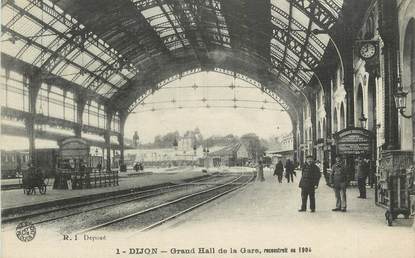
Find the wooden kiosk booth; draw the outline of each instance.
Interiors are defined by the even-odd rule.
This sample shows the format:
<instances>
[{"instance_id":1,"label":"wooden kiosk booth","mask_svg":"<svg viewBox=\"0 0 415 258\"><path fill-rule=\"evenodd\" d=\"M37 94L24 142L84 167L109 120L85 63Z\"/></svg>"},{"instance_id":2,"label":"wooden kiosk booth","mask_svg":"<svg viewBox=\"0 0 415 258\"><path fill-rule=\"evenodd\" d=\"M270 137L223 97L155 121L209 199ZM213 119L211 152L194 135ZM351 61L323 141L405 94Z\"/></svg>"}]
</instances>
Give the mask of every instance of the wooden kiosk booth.
<instances>
[{"instance_id":1,"label":"wooden kiosk booth","mask_svg":"<svg viewBox=\"0 0 415 258\"><path fill-rule=\"evenodd\" d=\"M59 141L59 149L58 166L56 171L53 189L83 189L99 187L114 186L118 185L118 171L112 170L102 171L101 166L93 167L92 164L92 158L90 154L90 147L84 139L75 137L70 137Z\"/></svg>"}]
</instances>

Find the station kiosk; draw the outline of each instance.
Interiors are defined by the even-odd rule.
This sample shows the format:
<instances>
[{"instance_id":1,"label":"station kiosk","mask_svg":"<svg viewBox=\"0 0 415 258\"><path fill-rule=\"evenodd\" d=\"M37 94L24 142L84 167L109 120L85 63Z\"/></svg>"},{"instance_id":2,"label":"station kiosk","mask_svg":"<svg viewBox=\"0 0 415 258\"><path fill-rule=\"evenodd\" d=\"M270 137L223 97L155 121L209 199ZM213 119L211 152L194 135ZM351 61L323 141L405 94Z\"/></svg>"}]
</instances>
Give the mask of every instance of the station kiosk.
<instances>
[{"instance_id":1,"label":"station kiosk","mask_svg":"<svg viewBox=\"0 0 415 258\"><path fill-rule=\"evenodd\" d=\"M92 166L93 160L90 154L90 147L84 139L75 137L70 137L59 142L59 150L58 167L55 176L54 189L83 189L118 185L118 171L112 170L102 171L102 166Z\"/></svg>"}]
</instances>

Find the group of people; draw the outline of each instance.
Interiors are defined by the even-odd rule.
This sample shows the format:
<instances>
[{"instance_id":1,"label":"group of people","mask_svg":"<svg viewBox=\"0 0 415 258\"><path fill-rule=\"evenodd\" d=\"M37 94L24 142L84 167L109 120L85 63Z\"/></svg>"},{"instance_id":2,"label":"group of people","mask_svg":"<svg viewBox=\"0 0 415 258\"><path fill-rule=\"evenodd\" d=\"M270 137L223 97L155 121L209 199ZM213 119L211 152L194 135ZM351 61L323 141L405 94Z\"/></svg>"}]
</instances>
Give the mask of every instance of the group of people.
<instances>
[{"instance_id":1,"label":"group of people","mask_svg":"<svg viewBox=\"0 0 415 258\"><path fill-rule=\"evenodd\" d=\"M319 167L315 164L312 156L306 156L306 162L302 169L302 176L299 185L301 189L301 195L302 203L299 212L306 212L307 202L309 198L311 212L315 212L315 191L318 187L320 178L321 176ZM335 163L332 167L332 171L329 177L329 185L333 188L335 195L336 205L331 211L335 211L347 212L347 203L346 190L349 180L347 170L344 161L338 156ZM366 199L366 179L368 175L369 167L367 162L360 156L356 162L356 175L358 183L359 193L361 194L357 197Z\"/></svg>"},{"instance_id":2,"label":"group of people","mask_svg":"<svg viewBox=\"0 0 415 258\"><path fill-rule=\"evenodd\" d=\"M294 162L289 159L287 159L285 166L285 168L281 160L278 161L275 166L273 176L277 176L278 182L281 183L282 183L283 176L284 172L284 167L285 169L285 176L287 180L288 184L289 183L294 181L294 176L296 176Z\"/></svg>"}]
</instances>

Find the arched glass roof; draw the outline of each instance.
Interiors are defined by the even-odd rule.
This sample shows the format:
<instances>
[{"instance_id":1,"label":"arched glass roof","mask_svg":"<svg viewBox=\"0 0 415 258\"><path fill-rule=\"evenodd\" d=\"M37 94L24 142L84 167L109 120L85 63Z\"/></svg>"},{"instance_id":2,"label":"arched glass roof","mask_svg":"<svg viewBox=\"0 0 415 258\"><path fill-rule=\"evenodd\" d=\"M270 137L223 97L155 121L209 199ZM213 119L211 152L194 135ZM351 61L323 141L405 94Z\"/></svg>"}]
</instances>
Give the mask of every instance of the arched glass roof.
<instances>
[{"instance_id":1,"label":"arched glass roof","mask_svg":"<svg viewBox=\"0 0 415 258\"><path fill-rule=\"evenodd\" d=\"M336 21L342 8L343 0L261 0L257 1L241 0L118 0L4 0L2 4L2 54L41 69L40 77L48 79L56 77L80 86L109 101L123 102L117 98L117 93L130 89L139 90L143 85L130 86L145 73L160 70L167 63L177 63L195 60L202 66L208 61L215 62L215 57L212 53L222 49L229 49L235 53L244 52L269 64L268 71L275 75L275 79L295 91L303 90L312 78L314 69L318 66L329 40L326 34L314 34L312 30L329 31Z\"/></svg>"}]
</instances>

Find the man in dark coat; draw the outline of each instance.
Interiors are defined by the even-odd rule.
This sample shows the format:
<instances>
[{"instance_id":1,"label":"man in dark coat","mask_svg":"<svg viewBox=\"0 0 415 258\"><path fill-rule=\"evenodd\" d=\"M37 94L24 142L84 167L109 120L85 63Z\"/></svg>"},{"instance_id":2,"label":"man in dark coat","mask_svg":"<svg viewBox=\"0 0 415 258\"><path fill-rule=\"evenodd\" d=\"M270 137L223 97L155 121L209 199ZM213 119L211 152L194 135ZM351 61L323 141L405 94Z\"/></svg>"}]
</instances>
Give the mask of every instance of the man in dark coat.
<instances>
[{"instance_id":1,"label":"man in dark coat","mask_svg":"<svg viewBox=\"0 0 415 258\"><path fill-rule=\"evenodd\" d=\"M360 156L357 162L356 169L358 185L358 187L360 195L357 197L360 198L365 199L366 197L366 179L368 175L369 171L369 166L367 162L361 157Z\"/></svg>"},{"instance_id":2,"label":"man in dark coat","mask_svg":"<svg viewBox=\"0 0 415 258\"><path fill-rule=\"evenodd\" d=\"M278 182L281 183L282 183L283 171L284 167L283 169L283 165L281 161L282 160L279 160L276 165L274 171L274 177L276 174L278 178Z\"/></svg>"},{"instance_id":3,"label":"man in dark coat","mask_svg":"<svg viewBox=\"0 0 415 258\"><path fill-rule=\"evenodd\" d=\"M317 189L321 175L320 173L320 169L314 164L314 160L312 156L306 156L306 162L302 169L302 176L299 185L300 189L301 187L301 192L302 204L299 212L303 212L306 211L307 201L308 197L310 200L310 208L311 212L315 212L315 189Z\"/></svg>"},{"instance_id":4,"label":"man in dark coat","mask_svg":"<svg viewBox=\"0 0 415 258\"><path fill-rule=\"evenodd\" d=\"M290 182L293 182L294 166L293 162L289 159L287 159L285 167L286 173L286 177L289 184L290 180L292 181Z\"/></svg>"}]
</instances>

